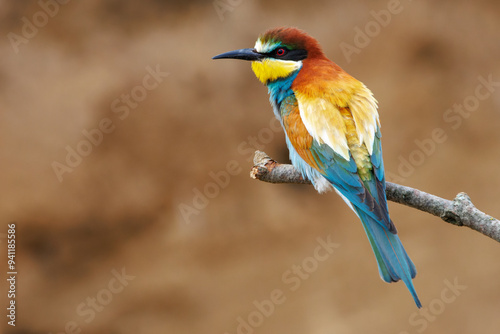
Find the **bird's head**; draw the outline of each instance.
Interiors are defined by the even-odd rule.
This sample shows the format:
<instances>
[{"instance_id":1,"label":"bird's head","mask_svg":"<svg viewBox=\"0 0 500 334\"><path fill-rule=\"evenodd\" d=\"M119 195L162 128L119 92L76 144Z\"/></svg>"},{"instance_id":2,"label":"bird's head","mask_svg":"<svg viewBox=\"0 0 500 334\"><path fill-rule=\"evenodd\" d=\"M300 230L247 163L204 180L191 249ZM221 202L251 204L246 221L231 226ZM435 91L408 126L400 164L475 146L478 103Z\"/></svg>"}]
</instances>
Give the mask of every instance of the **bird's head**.
<instances>
[{"instance_id":1,"label":"bird's head","mask_svg":"<svg viewBox=\"0 0 500 334\"><path fill-rule=\"evenodd\" d=\"M213 57L213 59L239 59L252 61L252 69L259 80L265 84L288 77L302 68L303 62L307 59L322 58L324 55L319 44L316 40L299 29L293 28L276 28L270 30L259 36L254 48L241 49L228 52Z\"/></svg>"}]
</instances>

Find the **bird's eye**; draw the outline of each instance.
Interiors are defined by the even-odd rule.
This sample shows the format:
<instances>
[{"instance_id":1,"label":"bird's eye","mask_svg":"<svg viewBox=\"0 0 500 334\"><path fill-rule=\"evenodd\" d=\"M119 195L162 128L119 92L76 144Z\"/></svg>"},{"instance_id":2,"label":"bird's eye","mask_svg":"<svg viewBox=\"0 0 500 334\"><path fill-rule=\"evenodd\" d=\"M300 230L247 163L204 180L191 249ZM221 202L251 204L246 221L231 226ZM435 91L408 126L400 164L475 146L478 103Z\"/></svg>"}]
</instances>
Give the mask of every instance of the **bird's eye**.
<instances>
[{"instance_id":1,"label":"bird's eye","mask_svg":"<svg viewBox=\"0 0 500 334\"><path fill-rule=\"evenodd\" d=\"M284 48L278 48L275 52L276 56L283 56L285 55L287 50Z\"/></svg>"}]
</instances>

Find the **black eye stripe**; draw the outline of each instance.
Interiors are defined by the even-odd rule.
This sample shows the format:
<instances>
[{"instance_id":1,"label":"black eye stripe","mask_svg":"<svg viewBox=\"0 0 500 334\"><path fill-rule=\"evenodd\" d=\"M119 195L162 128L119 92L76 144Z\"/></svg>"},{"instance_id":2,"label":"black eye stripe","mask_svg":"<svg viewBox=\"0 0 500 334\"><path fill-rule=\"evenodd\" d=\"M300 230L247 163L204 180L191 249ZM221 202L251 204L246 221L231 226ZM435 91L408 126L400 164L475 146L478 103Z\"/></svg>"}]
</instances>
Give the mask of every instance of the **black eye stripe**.
<instances>
[{"instance_id":1,"label":"black eye stripe","mask_svg":"<svg viewBox=\"0 0 500 334\"><path fill-rule=\"evenodd\" d=\"M262 55L266 57L278 59L283 60L287 60L298 61L307 58L307 50L303 49L298 49L290 50L285 47L280 47L278 48ZM278 55L277 53L279 49L284 49L285 53L282 55Z\"/></svg>"}]
</instances>

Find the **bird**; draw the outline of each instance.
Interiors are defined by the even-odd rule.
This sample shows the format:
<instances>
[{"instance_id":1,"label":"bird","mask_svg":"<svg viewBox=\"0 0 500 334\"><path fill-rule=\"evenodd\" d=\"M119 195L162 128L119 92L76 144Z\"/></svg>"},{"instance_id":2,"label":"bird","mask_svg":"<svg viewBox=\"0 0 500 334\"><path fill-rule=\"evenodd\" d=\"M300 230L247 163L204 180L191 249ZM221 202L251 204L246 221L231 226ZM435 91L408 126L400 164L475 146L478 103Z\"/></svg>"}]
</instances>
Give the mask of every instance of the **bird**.
<instances>
[{"instance_id":1,"label":"bird","mask_svg":"<svg viewBox=\"0 0 500 334\"><path fill-rule=\"evenodd\" d=\"M390 283L402 280L411 294L418 308L422 307L412 281L416 274L415 266L402 245L395 226L389 215L386 194L386 187L377 100L366 86L345 71L325 55L318 41L300 29L293 27L271 28L259 36L253 48L244 48L220 54L211 59L237 59L251 61L251 67L258 80L267 86L272 108L283 129L291 163L305 178L309 179L320 194L334 189L360 219L376 259L380 276L383 281Z\"/></svg>"}]
</instances>

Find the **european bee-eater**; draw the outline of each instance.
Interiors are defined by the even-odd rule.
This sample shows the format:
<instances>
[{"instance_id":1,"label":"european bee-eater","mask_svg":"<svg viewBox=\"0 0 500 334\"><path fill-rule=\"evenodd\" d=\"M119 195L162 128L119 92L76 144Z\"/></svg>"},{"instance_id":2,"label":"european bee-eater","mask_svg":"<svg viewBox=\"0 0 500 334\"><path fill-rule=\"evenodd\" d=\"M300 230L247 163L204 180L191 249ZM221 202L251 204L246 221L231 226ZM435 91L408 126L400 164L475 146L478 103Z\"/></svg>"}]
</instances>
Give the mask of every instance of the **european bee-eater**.
<instances>
[{"instance_id":1,"label":"european bee-eater","mask_svg":"<svg viewBox=\"0 0 500 334\"><path fill-rule=\"evenodd\" d=\"M420 309L421 305L411 280L417 275L415 267L402 245L395 226L389 216L385 190L386 189L382 153L380 125L376 101L371 92L365 85L348 74L325 56L318 42L304 32L295 28L275 28L259 36L254 48L241 49L221 54L212 59L232 58L252 61L251 66L258 79L268 87L272 107L284 130L292 164L311 182L319 193L334 189L361 220L376 258L381 278L388 283L403 280Z\"/></svg>"}]
</instances>

